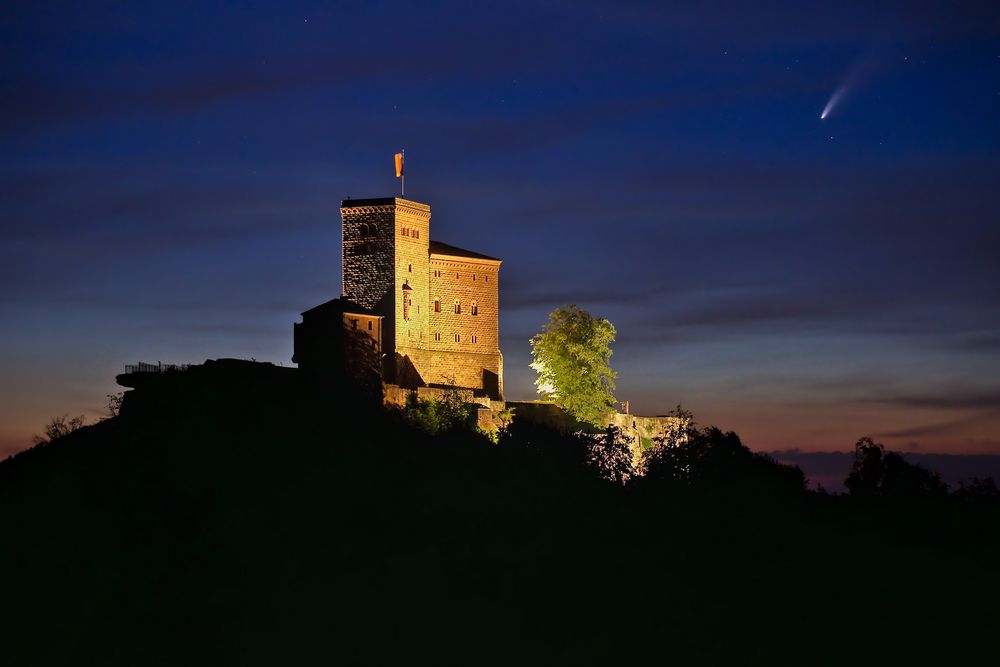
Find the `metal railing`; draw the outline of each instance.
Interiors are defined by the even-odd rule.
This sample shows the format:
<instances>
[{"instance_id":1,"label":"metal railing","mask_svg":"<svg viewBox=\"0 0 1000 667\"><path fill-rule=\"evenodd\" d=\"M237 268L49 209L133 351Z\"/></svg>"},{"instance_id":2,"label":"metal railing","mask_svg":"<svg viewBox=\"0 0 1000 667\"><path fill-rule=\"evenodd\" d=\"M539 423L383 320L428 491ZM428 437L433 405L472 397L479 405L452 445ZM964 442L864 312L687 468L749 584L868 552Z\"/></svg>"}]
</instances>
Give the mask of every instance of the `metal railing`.
<instances>
[{"instance_id":1,"label":"metal railing","mask_svg":"<svg viewBox=\"0 0 1000 667\"><path fill-rule=\"evenodd\" d=\"M125 364L125 374L140 373L163 373L183 371L187 370L191 366L188 364L163 364L162 362L152 363L140 362L136 364Z\"/></svg>"}]
</instances>

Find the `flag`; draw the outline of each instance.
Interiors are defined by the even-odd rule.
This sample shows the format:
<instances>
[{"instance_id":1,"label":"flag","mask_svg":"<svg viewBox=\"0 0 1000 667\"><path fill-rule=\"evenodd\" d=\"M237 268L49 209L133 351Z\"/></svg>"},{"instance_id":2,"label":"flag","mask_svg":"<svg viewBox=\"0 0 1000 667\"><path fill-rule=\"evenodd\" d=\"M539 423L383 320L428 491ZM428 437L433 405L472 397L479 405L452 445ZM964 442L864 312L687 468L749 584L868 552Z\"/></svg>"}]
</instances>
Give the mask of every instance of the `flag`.
<instances>
[{"instance_id":1,"label":"flag","mask_svg":"<svg viewBox=\"0 0 1000 667\"><path fill-rule=\"evenodd\" d=\"M396 177L398 178L403 176L403 152L395 153L395 167Z\"/></svg>"}]
</instances>

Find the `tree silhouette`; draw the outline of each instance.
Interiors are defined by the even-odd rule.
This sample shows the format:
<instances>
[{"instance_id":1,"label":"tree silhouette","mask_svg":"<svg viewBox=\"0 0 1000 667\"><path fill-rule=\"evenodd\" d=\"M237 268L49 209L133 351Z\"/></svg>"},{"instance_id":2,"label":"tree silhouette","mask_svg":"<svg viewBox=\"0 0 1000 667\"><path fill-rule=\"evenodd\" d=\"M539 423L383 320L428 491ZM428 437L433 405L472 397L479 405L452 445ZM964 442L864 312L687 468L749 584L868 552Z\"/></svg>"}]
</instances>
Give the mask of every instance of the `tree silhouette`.
<instances>
[{"instance_id":1,"label":"tree silhouette","mask_svg":"<svg viewBox=\"0 0 1000 667\"><path fill-rule=\"evenodd\" d=\"M876 443L869 437L862 437L857 441L852 469L844 484L853 496L860 498L884 498L903 499L921 497L942 496L947 494L947 485L941 480L939 475L921 466L907 462L901 455L895 452L885 452L883 444Z\"/></svg>"},{"instance_id":2,"label":"tree silhouette","mask_svg":"<svg viewBox=\"0 0 1000 667\"><path fill-rule=\"evenodd\" d=\"M603 433L597 434L579 434L587 449L587 463L597 471L600 476L613 482L625 485L636 473L633 467L632 438L628 436L617 426L609 425Z\"/></svg>"},{"instance_id":3,"label":"tree silhouette","mask_svg":"<svg viewBox=\"0 0 1000 667\"><path fill-rule=\"evenodd\" d=\"M71 418L66 415L54 417L44 427L45 435L41 436L35 435L31 437L34 444L47 444L59 439L72 432L77 430L85 425L85 419L82 415Z\"/></svg>"}]
</instances>

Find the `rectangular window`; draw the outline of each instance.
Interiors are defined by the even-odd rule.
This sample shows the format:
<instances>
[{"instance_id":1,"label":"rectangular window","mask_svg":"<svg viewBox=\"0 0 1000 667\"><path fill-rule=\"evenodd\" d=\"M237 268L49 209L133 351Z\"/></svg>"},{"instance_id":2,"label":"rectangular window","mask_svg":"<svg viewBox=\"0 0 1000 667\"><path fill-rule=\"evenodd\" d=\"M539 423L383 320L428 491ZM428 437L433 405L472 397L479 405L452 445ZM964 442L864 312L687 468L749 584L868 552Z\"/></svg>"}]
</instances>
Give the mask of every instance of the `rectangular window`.
<instances>
[{"instance_id":1,"label":"rectangular window","mask_svg":"<svg viewBox=\"0 0 1000 667\"><path fill-rule=\"evenodd\" d=\"M471 342L473 343L477 343L477 337L476 335L472 335L472 338Z\"/></svg>"},{"instance_id":2,"label":"rectangular window","mask_svg":"<svg viewBox=\"0 0 1000 667\"><path fill-rule=\"evenodd\" d=\"M455 334L455 342L460 342L460 334Z\"/></svg>"},{"instance_id":3,"label":"rectangular window","mask_svg":"<svg viewBox=\"0 0 1000 667\"><path fill-rule=\"evenodd\" d=\"M440 300L435 300L434 303L434 312L438 313L441 312L440 304Z\"/></svg>"},{"instance_id":4,"label":"rectangular window","mask_svg":"<svg viewBox=\"0 0 1000 667\"><path fill-rule=\"evenodd\" d=\"M368 330L371 331L373 330L373 323L372 321L368 321Z\"/></svg>"},{"instance_id":5,"label":"rectangular window","mask_svg":"<svg viewBox=\"0 0 1000 667\"><path fill-rule=\"evenodd\" d=\"M434 335L435 337L435 341L440 341L441 339L441 334L438 332L437 331Z\"/></svg>"}]
</instances>

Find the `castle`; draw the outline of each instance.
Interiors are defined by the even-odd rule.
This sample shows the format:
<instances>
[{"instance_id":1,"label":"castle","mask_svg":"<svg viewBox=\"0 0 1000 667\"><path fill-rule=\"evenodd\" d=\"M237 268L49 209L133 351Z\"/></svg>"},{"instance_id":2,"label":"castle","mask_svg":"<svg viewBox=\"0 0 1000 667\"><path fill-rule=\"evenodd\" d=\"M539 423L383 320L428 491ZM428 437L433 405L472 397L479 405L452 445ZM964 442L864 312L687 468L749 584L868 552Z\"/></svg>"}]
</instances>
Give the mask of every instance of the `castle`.
<instances>
[{"instance_id":1,"label":"castle","mask_svg":"<svg viewBox=\"0 0 1000 667\"><path fill-rule=\"evenodd\" d=\"M342 237L343 295L302 313L302 322L294 324L294 362L305 370L342 363L378 381L410 388L454 385L493 399L503 399L503 358L499 348L498 286L501 260L430 239L430 206L410 200L395 197L343 201L341 205Z\"/></svg>"}]
</instances>

